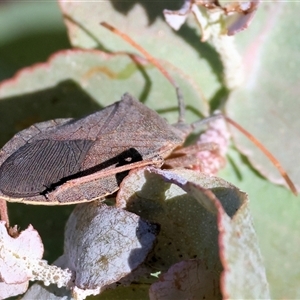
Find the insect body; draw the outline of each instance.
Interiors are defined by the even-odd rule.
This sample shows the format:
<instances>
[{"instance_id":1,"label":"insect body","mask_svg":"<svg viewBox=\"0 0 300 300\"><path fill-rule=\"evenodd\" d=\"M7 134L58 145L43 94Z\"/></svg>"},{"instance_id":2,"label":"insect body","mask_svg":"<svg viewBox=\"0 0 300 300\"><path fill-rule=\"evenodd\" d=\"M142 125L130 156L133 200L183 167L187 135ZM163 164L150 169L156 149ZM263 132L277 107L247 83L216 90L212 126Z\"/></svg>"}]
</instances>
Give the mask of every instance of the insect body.
<instances>
[{"instance_id":1,"label":"insect body","mask_svg":"<svg viewBox=\"0 0 300 300\"><path fill-rule=\"evenodd\" d=\"M78 120L68 119L60 119L36 124L14 136L3 148L0 153L0 198L8 201L50 205L61 204L69 204L92 200L103 197L116 191L120 182L127 173L114 171L115 168L131 163L148 160L149 164L158 157L165 158L178 146L182 144L190 131L189 126L182 125L180 129L170 125L155 112L136 100L130 94L125 94L120 101L109 106L100 111ZM79 178L84 178L97 172L101 176L81 182ZM110 170L110 175L102 177L100 172ZM80 184L69 184L77 177Z\"/></svg>"},{"instance_id":2,"label":"insect body","mask_svg":"<svg viewBox=\"0 0 300 300\"><path fill-rule=\"evenodd\" d=\"M202 120L189 125L183 123L185 107L180 89L174 81L153 57L126 36L132 45L140 50L166 77L176 88L179 110L179 122L173 126L169 124L155 112L134 99L131 95L125 94L120 101L109 106L100 111L79 120L67 119L60 119L36 124L14 136L3 148L0 152L0 199L15 202L50 205L78 203L104 197L118 190L120 182L131 168L152 164L157 165L158 157L161 165L174 149L182 145L193 129L203 122ZM229 118L224 118L247 135L270 159L280 172L293 192L297 194L296 188L276 159L250 134ZM101 24L124 38L124 33L118 33L116 29L105 23Z\"/></svg>"}]
</instances>

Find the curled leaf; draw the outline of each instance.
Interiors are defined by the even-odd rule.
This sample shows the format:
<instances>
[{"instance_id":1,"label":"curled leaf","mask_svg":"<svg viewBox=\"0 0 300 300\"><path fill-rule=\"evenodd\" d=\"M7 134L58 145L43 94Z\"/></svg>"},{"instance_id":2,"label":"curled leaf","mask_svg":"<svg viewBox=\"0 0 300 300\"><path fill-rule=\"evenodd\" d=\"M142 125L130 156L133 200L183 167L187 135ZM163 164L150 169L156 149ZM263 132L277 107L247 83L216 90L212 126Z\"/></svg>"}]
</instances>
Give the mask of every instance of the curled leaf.
<instances>
[{"instance_id":1,"label":"curled leaf","mask_svg":"<svg viewBox=\"0 0 300 300\"><path fill-rule=\"evenodd\" d=\"M36 260L41 260L44 250L43 245L40 237L37 231L30 224L27 229L21 232L18 237L14 238L9 235L3 221L0 221L0 276L3 281L9 284L16 283L23 283L29 280L34 276L33 272L36 265Z\"/></svg>"},{"instance_id":2,"label":"curled leaf","mask_svg":"<svg viewBox=\"0 0 300 300\"><path fill-rule=\"evenodd\" d=\"M247 203L244 203L240 208L238 213L231 219L227 216L223 214L219 219L219 226L220 234L219 238L220 254L224 270L221 278L223 298L240 299L270 299L269 289L264 266L256 235L253 227L253 223Z\"/></svg>"},{"instance_id":3,"label":"curled leaf","mask_svg":"<svg viewBox=\"0 0 300 300\"><path fill-rule=\"evenodd\" d=\"M144 170L135 170L123 181L117 197L117 205L125 207L129 210L133 211L146 218L161 225L161 229L153 256L147 260L147 264L155 270L160 270L164 272L173 265L183 260L199 258L209 271L220 280L220 293L226 298L263 298L269 295L265 272L252 223L252 219L249 212L246 195L227 182L219 178L189 170L180 169L169 171L150 168Z\"/></svg>"},{"instance_id":4,"label":"curled leaf","mask_svg":"<svg viewBox=\"0 0 300 300\"><path fill-rule=\"evenodd\" d=\"M29 280L33 278L36 266L36 260L40 260L43 254L44 249L39 235L30 224L26 230L22 232L16 237L11 237L8 233L4 222L0 220L0 299L4 299L13 296L24 293L28 289Z\"/></svg>"},{"instance_id":5,"label":"curled leaf","mask_svg":"<svg viewBox=\"0 0 300 300\"><path fill-rule=\"evenodd\" d=\"M142 220L139 216L121 209L101 204L96 201L88 204L78 205L71 215L66 225L64 255L60 259L60 263L62 262L75 272L75 280L73 292L78 297L82 299L89 295L99 294L106 286L117 281L131 272L135 269L144 261L154 244L158 230L158 226Z\"/></svg>"},{"instance_id":6,"label":"curled leaf","mask_svg":"<svg viewBox=\"0 0 300 300\"><path fill-rule=\"evenodd\" d=\"M213 25L209 16L210 14L215 15L219 12L217 19L220 24L223 22L225 23L226 33L229 35L233 35L247 28L253 19L260 0L238 1L213 1L185 0L183 6L178 11L164 10L164 15L167 22L174 30L179 30L180 28L186 20L189 13L193 13L198 23L201 27L204 36L208 36L208 31L211 31L207 27ZM208 38L202 38L202 40L206 40Z\"/></svg>"},{"instance_id":7,"label":"curled leaf","mask_svg":"<svg viewBox=\"0 0 300 300\"><path fill-rule=\"evenodd\" d=\"M246 71L246 85L233 92L226 104L226 113L242 126L250 131L277 159L300 191L300 170L294 162L299 160L300 146L298 140L298 133L300 129L300 123L298 113L300 91L296 88L300 78L298 70L300 65L298 60L294 60L295 64L290 64L290 57L293 57L296 50L300 45L299 39L295 39L293 44L289 43L292 37L298 32L299 26L295 27L296 9L282 2L275 6L264 3L262 7L265 12L260 14L258 28L251 28L249 39L239 41L240 46L243 50L243 61ZM243 154L247 156L254 168L270 181L279 184L286 185L285 181L267 157L242 134L233 128L232 133L236 146ZM284 48L284 56L282 52Z\"/></svg>"},{"instance_id":8,"label":"curled leaf","mask_svg":"<svg viewBox=\"0 0 300 300\"><path fill-rule=\"evenodd\" d=\"M167 23L175 30L179 30L186 20L189 13L190 13L191 9L192 2L189 0L185 0L184 3L180 9L181 10L175 11L174 11L166 9L163 12L165 18Z\"/></svg>"},{"instance_id":9,"label":"curled leaf","mask_svg":"<svg viewBox=\"0 0 300 300\"><path fill-rule=\"evenodd\" d=\"M3 298L25 292L28 287L29 280L41 280L47 285L54 283L60 286L67 285L72 278L72 274L67 270L62 270L61 268L54 266L49 266L46 261L41 260L44 249L41 239L37 231L30 225L27 229L23 231L16 237L12 237L8 234L4 222L0 220L0 275L1 281L0 298Z\"/></svg>"}]
</instances>

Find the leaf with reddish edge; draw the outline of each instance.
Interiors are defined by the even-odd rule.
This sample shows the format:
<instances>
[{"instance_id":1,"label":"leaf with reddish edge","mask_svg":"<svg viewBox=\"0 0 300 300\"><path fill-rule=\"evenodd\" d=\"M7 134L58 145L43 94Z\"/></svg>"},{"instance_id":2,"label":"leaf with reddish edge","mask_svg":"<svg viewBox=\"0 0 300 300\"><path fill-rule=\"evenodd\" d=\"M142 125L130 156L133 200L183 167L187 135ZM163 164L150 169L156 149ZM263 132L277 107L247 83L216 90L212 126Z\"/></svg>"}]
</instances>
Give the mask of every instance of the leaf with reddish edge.
<instances>
[{"instance_id":1,"label":"leaf with reddish edge","mask_svg":"<svg viewBox=\"0 0 300 300\"><path fill-rule=\"evenodd\" d=\"M261 253L258 245L258 241L253 227L253 223L248 204L247 202L244 202L237 213L236 213L231 220L227 215L223 214L219 218L219 223L218 225L220 233L219 240L221 258L224 269L221 279L223 298L238 299L270 299L268 283Z\"/></svg>"},{"instance_id":2,"label":"leaf with reddish edge","mask_svg":"<svg viewBox=\"0 0 300 300\"><path fill-rule=\"evenodd\" d=\"M5 226L5 222L0 221L0 299L24 293L28 289L29 280L41 280L46 284L55 283L59 286L67 285L72 276L68 270L63 270L55 266L49 266L46 261L41 260L44 250L41 239L37 231L30 225L18 235L12 237L9 235Z\"/></svg>"},{"instance_id":3,"label":"leaf with reddish edge","mask_svg":"<svg viewBox=\"0 0 300 300\"><path fill-rule=\"evenodd\" d=\"M268 297L268 287L265 272L249 212L246 195L222 179L195 172L182 169L170 171L149 168L140 170L132 170L129 175L122 183L117 198L117 205L137 213L147 219L161 224L161 228L154 254L147 262L148 265L157 270L165 271L174 264L185 259L197 258L204 262L208 270L221 277L221 292L223 297L236 298L253 298Z\"/></svg>"},{"instance_id":4,"label":"leaf with reddish edge","mask_svg":"<svg viewBox=\"0 0 300 300\"><path fill-rule=\"evenodd\" d=\"M297 8L300 8L298 3L282 3L271 5L267 3L262 3L256 19L256 25L248 29L247 36L237 36L237 42L242 50L246 76L245 85L231 94L226 106L226 114L248 130L265 145L280 162L299 189L300 185L300 171L295 161L299 160L300 146L298 139L298 134L300 130L300 123L298 114L300 107L298 99L300 95L299 89L296 88L300 79L299 70L300 65L295 56L300 46L300 39L291 39L291 36L297 36L300 28L299 22L295 22L297 18ZM254 167L270 181L281 184L285 184L284 180L265 156L238 131L232 130L234 139L238 149L248 157Z\"/></svg>"},{"instance_id":5,"label":"leaf with reddish edge","mask_svg":"<svg viewBox=\"0 0 300 300\"><path fill-rule=\"evenodd\" d=\"M31 260L29 259L36 260L41 259L44 251L43 245L40 237L37 231L30 225L26 230L21 232L18 237L11 237L7 232L4 221L0 221L0 240L1 244L0 251L0 261L1 265L0 272L0 276L1 280L9 284L17 283L21 283L28 282L32 276L30 268L30 262L26 262Z\"/></svg>"},{"instance_id":6,"label":"leaf with reddish edge","mask_svg":"<svg viewBox=\"0 0 300 300\"><path fill-rule=\"evenodd\" d=\"M261 177L251 168L246 160L242 157L238 151L234 149L230 149L229 156L233 163L227 164L227 167L221 171L221 176L226 176L233 183L249 193L251 214L254 220L254 224L263 258L266 269L272 299L299 299L299 289L298 283L299 281L300 257L300 253L297 248L300 243L299 229L300 227L300 221L299 217L300 205L299 198L292 195L290 191L283 187L277 186ZM239 172L236 171L236 166L239 166Z\"/></svg>"},{"instance_id":7,"label":"leaf with reddish edge","mask_svg":"<svg viewBox=\"0 0 300 300\"><path fill-rule=\"evenodd\" d=\"M300 42L298 33L300 29L298 19L299 3L289 3L279 2L274 5L270 3L262 3L253 23L247 31L237 36L237 44L243 56L243 60L247 77L243 88L232 93L225 107L227 114L249 131L265 145L280 162L299 189L300 185L300 174L298 165L300 149L299 138L300 127L299 116L300 107L299 96L299 64L298 53ZM300 256L297 250L300 241L298 231L300 227L299 218L300 205L299 196L297 198L288 191L270 184L267 180L280 184L284 184L283 180L274 167L254 145L232 127L233 136L237 149L247 156L251 164L268 180L262 178L247 166L248 162L235 151L231 150L230 154L233 164L219 174L248 192L252 200L250 205L264 260L271 292L271 299L298 299L300 295L299 282Z\"/></svg>"},{"instance_id":8,"label":"leaf with reddish edge","mask_svg":"<svg viewBox=\"0 0 300 300\"><path fill-rule=\"evenodd\" d=\"M176 96L173 87L168 83L161 85L162 76L159 71L143 60L139 59L143 66L143 70L134 59L125 54L111 55L95 50L77 50L60 51L50 57L48 62L35 65L20 71L11 79L3 82L0 86L0 108L1 112L0 125L0 144L4 144L15 132L25 128L33 123L61 117L77 117L85 115L116 101L127 91L150 107L156 106L157 109L163 109L163 116L167 118L170 123L176 123L178 116L178 110L176 106ZM184 78L175 70L170 72L178 78L181 86L186 86L190 100L195 100L198 92L191 88L190 82ZM190 106L194 112L190 111L189 118L198 119L199 104L191 101ZM201 102L204 108L203 113L207 114L208 108L206 102ZM14 114L9 113L13 110Z\"/></svg>"},{"instance_id":9,"label":"leaf with reddish edge","mask_svg":"<svg viewBox=\"0 0 300 300\"><path fill-rule=\"evenodd\" d=\"M221 75L216 73L221 67L216 53L207 45L200 42L200 31L195 24L189 24L177 32L173 31L163 19L162 15L165 8L171 9L179 6L177 2L168 2L160 1L153 5L151 1L133 2L104 1L91 3L63 1L59 2L65 21L67 27L70 40L74 47L103 49L107 51L128 51L136 53L134 49L119 37L100 25L100 22L106 22L123 31L155 57L163 61L167 60L170 67L178 70L185 78L193 83L193 88L197 93L197 97L190 98L189 91L179 83L184 96L188 103L194 105L196 101L198 109L203 112L203 105L198 99L205 101L215 94L221 87L219 80ZM176 101L175 95L171 100L174 106ZM157 99L157 105L161 105Z\"/></svg>"}]
</instances>

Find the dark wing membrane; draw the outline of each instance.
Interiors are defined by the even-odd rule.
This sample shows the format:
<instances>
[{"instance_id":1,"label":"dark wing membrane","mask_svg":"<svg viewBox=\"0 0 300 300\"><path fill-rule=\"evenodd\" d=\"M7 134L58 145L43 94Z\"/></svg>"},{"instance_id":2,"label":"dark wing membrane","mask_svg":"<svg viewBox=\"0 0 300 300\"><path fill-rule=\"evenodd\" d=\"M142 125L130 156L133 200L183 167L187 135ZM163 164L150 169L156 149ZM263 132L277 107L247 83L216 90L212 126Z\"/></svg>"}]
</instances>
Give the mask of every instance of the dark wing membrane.
<instances>
[{"instance_id":1,"label":"dark wing membrane","mask_svg":"<svg viewBox=\"0 0 300 300\"><path fill-rule=\"evenodd\" d=\"M46 133L48 138L57 140L80 139L99 140L104 145L108 144L113 148L117 148L120 141L111 140L111 138L120 135L118 134L132 136L124 140L129 141L131 147L135 148L140 145L140 141L144 135L146 139L159 140L159 145L162 146L173 141L176 144L182 144L181 132L177 130L169 124L160 116L154 111L142 104L129 94L125 94L120 101L106 107L100 111L78 120L72 120L60 126L53 128ZM136 146L134 137L137 138L137 144ZM157 151L156 145L152 151ZM145 143L143 138L142 143Z\"/></svg>"},{"instance_id":2,"label":"dark wing membrane","mask_svg":"<svg viewBox=\"0 0 300 300\"><path fill-rule=\"evenodd\" d=\"M10 156L7 159L0 167L0 189L5 195L13 197L28 197L38 195L65 177L70 176L80 171L81 165L85 157L93 142L89 140L67 140L63 141L44 139L25 144Z\"/></svg>"}]
</instances>

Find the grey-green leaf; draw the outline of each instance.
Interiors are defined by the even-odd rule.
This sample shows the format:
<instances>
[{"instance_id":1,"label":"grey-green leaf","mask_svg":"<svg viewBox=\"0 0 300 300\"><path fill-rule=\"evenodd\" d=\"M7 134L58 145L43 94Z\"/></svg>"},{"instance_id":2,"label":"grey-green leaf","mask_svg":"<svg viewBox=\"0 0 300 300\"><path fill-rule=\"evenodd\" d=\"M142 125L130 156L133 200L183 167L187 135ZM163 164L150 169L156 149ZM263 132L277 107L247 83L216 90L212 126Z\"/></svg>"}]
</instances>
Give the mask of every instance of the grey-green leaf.
<instances>
[{"instance_id":1,"label":"grey-green leaf","mask_svg":"<svg viewBox=\"0 0 300 300\"><path fill-rule=\"evenodd\" d=\"M156 235L159 229L158 226L142 220L139 216L121 209L94 202L76 206L66 225L65 236L64 258L69 268L75 271L75 286L81 289L101 289L110 284L115 282L130 273L140 265L145 259L152 248L156 239Z\"/></svg>"},{"instance_id":2,"label":"grey-green leaf","mask_svg":"<svg viewBox=\"0 0 300 300\"><path fill-rule=\"evenodd\" d=\"M161 229L153 256L146 263L154 268L165 271L174 264L186 259L196 258L204 261L207 269L216 274L221 283L221 292L224 298L268 298L269 294L265 271L248 207L248 202L246 195L222 179L195 172L182 169L167 171L148 168L151 173L145 170L133 171L123 182L117 198L117 204L139 214L147 219L161 224ZM207 205L210 200L211 205Z\"/></svg>"}]
</instances>

